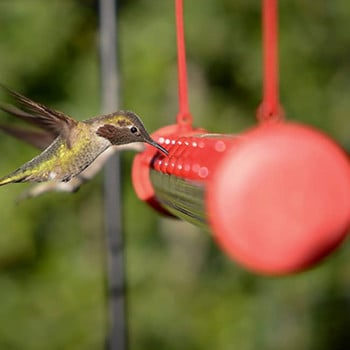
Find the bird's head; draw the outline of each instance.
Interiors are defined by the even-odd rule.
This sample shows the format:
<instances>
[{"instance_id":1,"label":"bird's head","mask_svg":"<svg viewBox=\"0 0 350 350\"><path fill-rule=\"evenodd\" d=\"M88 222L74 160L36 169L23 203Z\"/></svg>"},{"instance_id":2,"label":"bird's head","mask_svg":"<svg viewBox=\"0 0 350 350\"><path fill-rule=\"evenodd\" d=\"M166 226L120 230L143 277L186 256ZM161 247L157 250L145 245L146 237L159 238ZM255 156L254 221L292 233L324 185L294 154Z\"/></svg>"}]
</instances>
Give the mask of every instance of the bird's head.
<instances>
[{"instance_id":1,"label":"bird's head","mask_svg":"<svg viewBox=\"0 0 350 350\"><path fill-rule=\"evenodd\" d=\"M110 141L112 145L122 145L135 142L144 142L149 144L158 149L167 156L168 151L159 144L152 139L146 130L141 120L135 113L128 111L119 111L112 114L104 116L99 118L99 122L101 125L96 132L97 135L106 139Z\"/></svg>"}]
</instances>

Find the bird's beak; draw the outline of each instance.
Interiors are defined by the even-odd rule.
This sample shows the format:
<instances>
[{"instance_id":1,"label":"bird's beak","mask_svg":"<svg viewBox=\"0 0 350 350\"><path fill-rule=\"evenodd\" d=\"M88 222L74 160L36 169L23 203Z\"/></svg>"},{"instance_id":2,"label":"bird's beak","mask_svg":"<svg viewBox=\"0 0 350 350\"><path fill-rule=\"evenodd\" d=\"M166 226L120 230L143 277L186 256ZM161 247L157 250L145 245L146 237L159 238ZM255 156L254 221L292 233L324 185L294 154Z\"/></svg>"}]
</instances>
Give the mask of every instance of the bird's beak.
<instances>
[{"instance_id":1,"label":"bird's beak","mask_svg":"<svg viewBox=\"0 0 350 350\"><path fill-rule=\"evenodd\" d=\"M151 140L146 140L147 143L156 148L166 155L170 154L169 153L166 149L156 142L154 140L150 139Z\"/></svg>"}]
</instances>

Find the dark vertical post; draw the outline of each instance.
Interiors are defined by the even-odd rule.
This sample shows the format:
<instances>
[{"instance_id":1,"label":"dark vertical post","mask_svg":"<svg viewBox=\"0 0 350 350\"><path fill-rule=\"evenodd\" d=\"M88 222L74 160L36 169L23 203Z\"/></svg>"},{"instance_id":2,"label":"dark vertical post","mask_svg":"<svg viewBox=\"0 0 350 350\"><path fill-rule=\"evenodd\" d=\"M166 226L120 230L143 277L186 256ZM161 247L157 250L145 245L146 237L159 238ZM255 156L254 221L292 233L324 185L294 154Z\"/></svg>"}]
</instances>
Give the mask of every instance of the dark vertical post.
<instances>
[{"instance_id":1,"label":"dark vertical post","mask_svg":"<svg viewBox=\"0 0 350 350\"><path fill-rule=\"evenodd\" d=\"M105 169L105 188L104 192L105 204L105 224L106 230L107 252L108 284L110 318L109 327L109 336L107 347L110 350L123 350L127 349L126 338L125 311L125 286L123 245L121 203L121 183L120 160L119 155L114 155L107 163ZM100 32L100 48L101 86L102 112L109 113L117 110L119 103L119 78L117 60L117 28L116 21L117 15L116 0L99 0Z\"/></svg>"}]
</instances>

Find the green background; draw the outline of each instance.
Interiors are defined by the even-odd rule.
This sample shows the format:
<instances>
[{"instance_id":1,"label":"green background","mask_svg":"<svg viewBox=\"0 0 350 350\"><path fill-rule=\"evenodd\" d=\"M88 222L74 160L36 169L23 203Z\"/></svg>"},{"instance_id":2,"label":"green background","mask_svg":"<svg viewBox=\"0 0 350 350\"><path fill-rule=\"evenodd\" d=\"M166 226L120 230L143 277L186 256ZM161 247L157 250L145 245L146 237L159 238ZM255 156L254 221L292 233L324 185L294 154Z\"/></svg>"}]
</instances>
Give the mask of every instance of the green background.
<instances>
[{"instance_id":1,"label":"green background","mask_svg":"<svg viewBox=\"0 0 350 350\"><path fill-rule=\"evenodd\" d=\"M344 244L319 266L301 274L276 278L260 277L246 271L227 258L217 247L209 235L188 223L163 218L137 199L130 180L130 169L134 153L126 153L123 157L123 209L126 257L128 330L130 349L202 350L207 349L334 350L350 348L350 282L349 243ZM107 331L105 248L102 179L101 174L75 194L50 193L38 198L16 204L16 199L28 185L18 184L0 189L0 349L71 350L103 349ZM0 81L30 97L79 119L86 119L100 112L97 3L89 0L0 0ZM261 100L261 37L260 2L249 0L187 0L185 9L190 105L196 124L212 132L237 133L254 124L255 111ZM319 1L284 0L280 2L280 51L281 99L288 118L312 125L328 133L344 146L349 146L350 76L350 2L345 0ZM119 2L119 39L122 98L121 107L139 112L150 131L174 122L177 111L176 61L173 0L125 0ZM0 139L0 172L4 175L35 155L36 150L2 133ZM13 118L1 112L1 122L13 122Z\"/></svg>"}]
</instances>

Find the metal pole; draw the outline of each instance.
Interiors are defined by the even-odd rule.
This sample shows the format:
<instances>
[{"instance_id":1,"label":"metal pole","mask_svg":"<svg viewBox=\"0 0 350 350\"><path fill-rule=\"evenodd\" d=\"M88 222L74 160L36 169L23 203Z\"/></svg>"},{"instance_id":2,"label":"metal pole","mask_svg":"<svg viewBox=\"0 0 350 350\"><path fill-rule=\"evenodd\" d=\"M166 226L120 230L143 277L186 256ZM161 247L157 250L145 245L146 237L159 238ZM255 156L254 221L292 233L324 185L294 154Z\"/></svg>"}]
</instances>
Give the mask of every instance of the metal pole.
<instances>
[{"instance_id":1,"label":"metal pole","mask_svg":"<svg viewBox=\"0 0 350 350\"><path fill-rule=\"evenodd\" d=\"M123 245L121 204L121 190L120 159L118 154L114 154L106 164L105 171L105 189L104 193L105 205L105 219L107 250L108 288L110 316L109 329L109 338L107 341L107 349L112 350L123 350L127 349L127 341L125 319L125 279ZM99 0L100 9L99 13L100 21L100 47L101 87L102 109L103 113L109 113L118 109L119 101L119 78L117 60L117 28L116 21L117 17L116 0Z\"/></svg>"}]
</instances>

